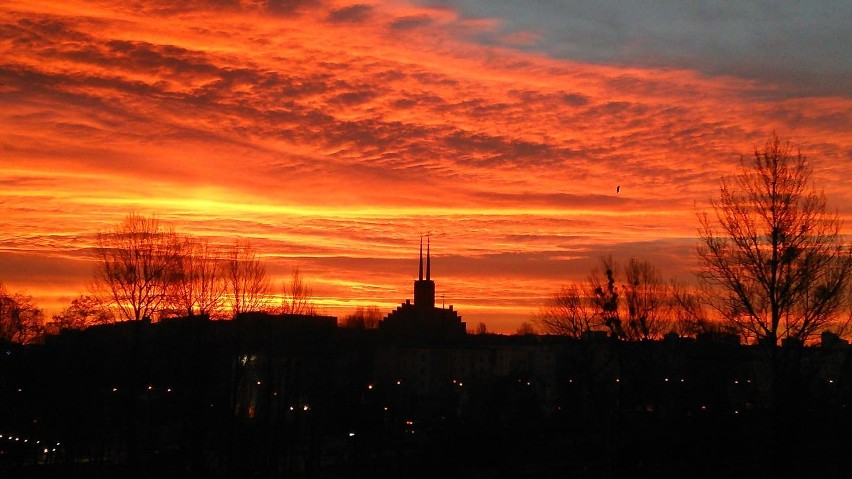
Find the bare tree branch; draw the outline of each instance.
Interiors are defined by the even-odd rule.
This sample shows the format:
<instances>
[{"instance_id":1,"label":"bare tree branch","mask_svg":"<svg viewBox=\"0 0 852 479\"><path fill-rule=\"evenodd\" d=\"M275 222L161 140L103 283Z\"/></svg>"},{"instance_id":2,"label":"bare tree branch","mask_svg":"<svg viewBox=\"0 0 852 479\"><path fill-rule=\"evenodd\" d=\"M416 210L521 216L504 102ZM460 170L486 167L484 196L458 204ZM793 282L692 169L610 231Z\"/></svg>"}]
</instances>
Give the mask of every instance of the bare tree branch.
<instances>
[{"instance_id":1,"label":"bare tree branch","mask_svg":"<svg viewBox=\"0 0 852 479\"><path fill-rule=\"evenodd\" d=\"M269 308L271 284L267 276L264 264L257 259L256 252L249 241L236 241L228 254L225 262L226 298L231 307L233 318L241 313L265 310Z\"/></svg>"},{"instance_id":2,"label":"bare tree branch","mask_svg":"<svg viewBox=\"0 0 852 479\"><path fill-rule=\"evenodd\" d=\"M835 319L841 307L852 269L852 255L841 234L841 223L837 215L827 214L825 196L807 188L811 172L805 157L774 136L757 152L749 165L743 160L741 172L732 178L723 179L718 199L712 202L713 215L703 212L699 214L701 244L697 252L702 265L700 276L713 287L717 307L743 337L764 346L773 354L779 342L788 338L804 343L812 340Z\"/></svg>"},{"instance_id":3,"label":"bare tree branch","mask_svg":"<svg viewBox=\"0 0 852 479\"><path fill-rule=\"evenodd\" d=\"M101 302L115 307L123 319L136 321L154 317L166 303L168 290L176 274L180 250L180 244L174 232L164 228L156 218L149 218L130 212L121 223L112 230L98 235L96 253L96 264L92 293Z\"/></svg>"}]
</instances>

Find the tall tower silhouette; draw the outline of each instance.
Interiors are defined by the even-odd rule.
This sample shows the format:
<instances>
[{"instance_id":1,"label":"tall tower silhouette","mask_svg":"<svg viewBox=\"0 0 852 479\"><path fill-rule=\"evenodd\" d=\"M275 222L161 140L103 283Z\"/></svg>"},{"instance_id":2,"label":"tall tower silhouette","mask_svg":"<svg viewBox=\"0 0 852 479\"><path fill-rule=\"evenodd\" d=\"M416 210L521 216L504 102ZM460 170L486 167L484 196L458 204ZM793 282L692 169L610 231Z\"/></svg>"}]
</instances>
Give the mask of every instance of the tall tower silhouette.
<instances>
[{"instance_id":1,"label":"tall tower silhouette","mask_svg":"<svg viewBox=\"0 0 852 479\"><path fill-rule=\"evenodd\" d=\"M430 240L427 234L426 276L426 279L423 278L423 263L422 236L420 242L419 273L418 279L414 283L414 306L418 309L431 311L435 305L435 283L431 279L431 267Z\"/></svg>"},{"instance_id":2,"label":"tall tower silhouette","mask_svg":"<svg viewBox=\"0 0 852 479\"><path fill-rule=\"evenodd\" d=\"M466 335L466 326L458 312L454 310L452 305L445 309L443 303L440 308L435 306L435 283L431 278L431 243L428 233L427 238L425 265L425 278L424 271L423 237L420 238L418 276L414 283L414 301L407 300L392 311L378 324L379 328L389 337L401 341L427 342L434 341L442 341L460 338Z\"/></svg>"}]
</instances>

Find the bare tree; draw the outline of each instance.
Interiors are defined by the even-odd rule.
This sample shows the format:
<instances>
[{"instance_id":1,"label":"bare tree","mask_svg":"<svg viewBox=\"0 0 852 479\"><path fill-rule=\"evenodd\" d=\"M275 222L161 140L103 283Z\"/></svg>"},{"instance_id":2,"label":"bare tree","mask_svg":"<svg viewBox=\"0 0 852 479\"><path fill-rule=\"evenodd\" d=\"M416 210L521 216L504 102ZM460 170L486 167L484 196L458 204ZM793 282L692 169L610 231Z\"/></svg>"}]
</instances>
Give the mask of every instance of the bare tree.
<instances>
[{"instance_id":1,"label":"bare tree","mask_svg":"<svg viewBox=\"0 0 852 479\"><path fill-rule=\"evenodd\" d=\"M121 223L110 231L97 235L96 264L92 293L102 303L115 307L123 319L136 321L153 317L166 302L169 285L173 281L179 256L180 246L176 235L172 230L164 228L155 217L148 218L135 213L129 213Z\"/></svg>"},{"instance_id":2,"label":"bare tree","mask_svg":"<svg viewBox=\"0 0 852 479\"><path fill-rule=\"evenodd\" d=\"M71 302L69 306L65 308L59 313L52 316L52 320L46 325L50 333L56 334L63 329L84 329L90 326L113 323L115 319L111 311L106 308L95 297L86 295L80 295Z\"/></svg>"},{"instance_id":3,"label":"bare tree","mask_svg":"<svg viewBox=\"0 0 852 479\"><path fill-rule=\"evenodd\" d=\"M667 313L669 286L663 279L659 271L647 261L631 258L625 267L625 275L626 283L622 288L625 303L627 308L625 333L628 339L636 340L660 339L670 326Z\"/></svg>"},{"instance_id":4,"label":"bare tree","mask_svg":"<svg viewBox=\"0 0 852 479\"><path fill-rule=\"evenodd\" d=\"M220 251L211 245L206 238L183 237L177 268L176 278L172 285L171 297L176 309L189 316L196 314L207 315L215 314L223 305L226 287L223 261Z\"/></svg>"},{"instance_id":5,"label":"bare tree","mask_svg":"<svg viewBox=\"0 0 852 479\"><path fill-rule=\"evenodd\" d=\"M598 317L591 303L591 299L582 286L577 284L565 286L550 299L547 305L541 308L535 321L545 333L566 336L578 339L582 337L584 333L602 327L597 321Z\"/></svg>"},{"instance_id":6,"label":"bare tree","mask_svg":"<svg viewBox=\"0 0 852 479\"><path fill-rule=\"evenodd\" d=\"M631 258L623 269L611 256L601 257L599 266L594 268L585 282L564 286L539 312L536 321L547 333L581 338L586 332L608 330L613 338L628 340L639 340L658 339L672 327L670 315L670 287L663 279L658 269L646 261ZM622 278L619 273L623 270L624 285L618 286Z\"/></svg>"},{"instance_id":7,"label":"bare tree","mask_svg":"<svg viewBox=\"0 0 852 479\"><path fill-rule=\"evenodd\" d=\"M488 334L487 325L483 322L479 322L476 329L476 334L479 335L484 335Z\"/></svg>"},{"instance_id":8,"label":"bare tree","mask_svg":"<svg viewBox=\"0 0 852 479\"><path fill-rule=\"evenodd\" d=\"M762 345L772 359L777 356L779 342L788 338L802 344L811 340L832 322L842 305L844 292L852 272L852 254L841 233L841 222L836 214L827 214L825 196L808 187L811 170L805 157L773 135L762 150L756 150L750 164L743 159L740 174L721 181L719 198L711 202L714 215L699 213L701 244L697 251L702 267L700 276L714 288L717 309L744 338Z\"/></svg>"},{"instance_id":9,"label":"bare tree","mask_svg":"<svg viewBox=\"0 0 852 479\"><path fill-rule=\"evenodd\" d=\"M532 335L536 334L536 331L534 325L528 322L524 322L519 325L516 331L516 335Z\"/></svg>"},{"instance_id":10,"label":"bare tree","mask_svg":"<svg viewBox=\"0 0 852 479\"><path fill-rule=\"evenodd\" d=\"M7 291L4 285L0 281L0 340L25 344L37 341L43 335L44 321L43 311L35 305L32 297L19 292L12 294Z\"/></svg>"},{"instance_id":11,"label":"bare tree","mask_svg":"<svg viewBox=\"0 0 852 479\"><path fill-rule=\"evenodd\" d=\"M694 337L711 329L711 323L706 306L706 301L702 301L703 297L697 289L688 285L675 282L672 282L671 289L669 310L671 314L672 328L679 336L688 337Z\"/></svg>"},{"instance_id":12,"label":"bare tree","mask_svg":"<svg viewBox=\"0 0 852 479\"><path fill-rule=\"evenodd\" d=\"M310 315L315 314L316 310L315 306L312 301L312 290L304 282L299 268L295 267L292 272L291 281L283 283L283 295L280 310L282 314L289 314Z\"/></svg>"},{"instance_id":13,"label":"bare tree","mask_svg":"<svg viewBox=\"0 0 852 479\"><path fill-rule=\"evenodd\" d=\"M622 324L619 308L620 298L618 288L616 284L616 264L612 257L602 257L600 269L594 269L589 278L589 282L592 293L592 303L603 323L610 331L613 337L622 338L626 337Z\"/></svg>"},{"instance_id":14,"label":"bare tree","mask_svg":"<svg viewBox=\"0 0 852 479\"><path fill-rule=\"evenodd\" d=\"M842 224L838 216L827 212L825 195L816 192L810 184L811 169L806 158L773 135L762 149L756 149L752 161L741 160L741 170L737 175L721 179L719 199L710 202L714 214L699 213L701 242L697 252L702 268L699 274L713 290L713 305L731 327L749 342L756 343L765 354L770 371L768 387L771 418L768 451L771 477L789 471L789 460L802 451L798 448L804 430L802 409L806 403L806 389L800 386L814 378L815 369L802 364L799 346L809 342L839 319L852 268L852 250L841 233Z\"/></svg>"},{"instance_id":15,"label":"bare tree","mask_svg":"<svg viewBox=\"0 0 852 479\"><path fill-rule=\"evenodd\" d=\"M343 327L357 329L376 329L383 316L378 306L358 306L355 310L353 314L348 315L344 318Z\"/></svg>"},{"instance_id":16,"label":"bare tree","mask_svg":"<svg viewBox=\"0 0 852 479\"><path fill-rule=\"evenodd\" d=\"M226 301L230 304L233 317L241 313L266 310L269 306L271 284L266 274L265 266L257 257L256 251L248 241L236 241L232 248L228 253L225 263Z\"/></svg>"}]
</instances>

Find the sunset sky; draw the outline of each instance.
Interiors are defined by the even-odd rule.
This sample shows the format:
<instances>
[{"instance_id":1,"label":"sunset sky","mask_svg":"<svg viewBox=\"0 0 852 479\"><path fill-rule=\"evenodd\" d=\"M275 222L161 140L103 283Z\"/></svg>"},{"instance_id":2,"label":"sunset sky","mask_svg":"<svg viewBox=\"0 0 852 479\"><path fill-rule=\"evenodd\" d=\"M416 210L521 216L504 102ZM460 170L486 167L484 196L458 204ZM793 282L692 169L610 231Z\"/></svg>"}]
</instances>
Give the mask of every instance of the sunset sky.
<instances>
[{"instance_id":1,"label":"sunset sky","mask_svg":"<svg viewBox=\"0 0 852 479\"><path fill-rule=\"evenodd\" d=\"M491 331L514 332L560 284L584 278L600 256L648 259L670 277L692 282L697 226L696 213L717 193L719 180L775 131L811 158L814 182L852 230L852 3L843 1L736 2L661 0L652 2L475 0L354 2L331 0L60 0L4 0L0 8L0 279L9 290L29 292L50 316L86 290L92 271L90 252L96 234L118 223L130 211L156 216L177 230L224 243L247 237L258 248L278 286L298 265L322 312L343 317L359 305L377 305L386 313L412 295L420 234L430 233L438 303L453 304L470 327L484 321Z\"/></svg>"}]
</instances>

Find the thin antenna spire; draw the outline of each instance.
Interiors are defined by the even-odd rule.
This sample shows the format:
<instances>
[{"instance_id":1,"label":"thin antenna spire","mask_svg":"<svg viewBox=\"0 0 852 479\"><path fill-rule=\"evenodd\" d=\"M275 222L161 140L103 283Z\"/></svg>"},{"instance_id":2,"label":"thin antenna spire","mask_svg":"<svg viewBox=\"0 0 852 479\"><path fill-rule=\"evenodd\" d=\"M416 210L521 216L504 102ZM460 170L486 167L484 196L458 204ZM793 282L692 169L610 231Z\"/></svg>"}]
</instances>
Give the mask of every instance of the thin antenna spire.
<instances>
[{"instance_id":1,"label":"thin antenna spire","mask_svg":"<svg viewBox=\"0 0 852 479\"><path fill-rule=\"evenodd\" d=\"M421 234L420 241L420 245L419 266L419 280L422 281L423 279L423 264L422 243L422 236Z\"/></svg>"},{"instance_id":2,"label":"thin antenna spire","mask_svg":"<svg viewBox=\"0 0 852 479\"><path fill-rule=\"evenodd\" d=\"M426 275L426 279L427 281L431 279L430 276L430 236L431 235L427 234L427 258Z\"/></svg>"}]
</instances>

